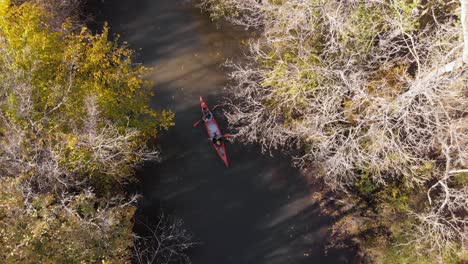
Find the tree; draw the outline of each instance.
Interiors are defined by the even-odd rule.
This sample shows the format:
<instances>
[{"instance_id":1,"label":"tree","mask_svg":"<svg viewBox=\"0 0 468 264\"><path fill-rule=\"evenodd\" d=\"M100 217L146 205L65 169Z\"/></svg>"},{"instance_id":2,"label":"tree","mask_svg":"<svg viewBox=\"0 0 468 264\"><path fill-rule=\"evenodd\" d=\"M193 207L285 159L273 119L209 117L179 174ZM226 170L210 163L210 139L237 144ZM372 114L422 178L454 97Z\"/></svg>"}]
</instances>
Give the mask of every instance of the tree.
<instances>
[{"instance_id":1,"label":"tree","mask_svg":"<svg viewBox=\"0 0 468 264\"><path fill-rule=\"evenodd\" d=\"M133 200L128 201L122 197L118 197L108 200L96 197L92 190L84 190L77 194L65 193L61 195L45 194L35 194L18 178L0 178L0 185L0 241L2 245L0 252L0 262L5 263L43 263L47 262L58 263L91 263L105 261L113 263L121 263L130 262L130 255L129 249L132 245L132 218L134 211Z\"/></svg>"},{"instance_id":2,"label":"tree","mask_svg":"<svg viewBox=\"0 0 468 264\"><path fill-rule=\"evenodd\" d=\"M464 0L460 0L461 2L461 20L463 29L464 39L464 45L463 62L467 64L468 64L468 1Z\"/></svg>"},{"instance_id":3,"label":"tree","mask_svg":"<svg viewBox=\"0 0 468 264\"><path fill-rule=\"evenodd\" d=\"M160 131L173 125L173 114L167 111L153 111L148 104L153 91L144 76L148 69L132 62L132 51L117 40L109 41L109 28L105 25L101 34L93 34L85 27L77 31L72 21L57 17L57 10L38 1L19 1L14 4L7 0L0 0L0 195L0 262L12 263L16 262L29 263L48 262L67 263L102 262L123 263L131 261L133 247L132 218L134 214L136 197L130 197L122 191L122 182L129 181L142 162L156 159L159 152L148 146L147 141Z\"/></svg>"},{"instance_id":4,"label":"tree","mask_svg":"<svg viewBox=\"0 0 468 264\"><path fill-rule=\"evenodd\" d=\"M190 258L184 251L192 247L197 243L192 242L192 236L188 231L183 228L183 223L181 219L168 216L162 212L159 216L156 224L147 223L141 222L140 225L143 225L145 229L144 233L149 233L145 236L134 236L134 260L140 264L163 263L190 263Z\"/></svg>"},{"instance_id":5,"label":"tree","mask_svg":"<svg viewBox=\"0 0 468 264\"><path fill-rule=\"evenodd\" d=\"M237 25L256 29L261 36L249 42L247 59L241 63L229 62L232 95L231 108L227 115L229 123L237 129L236 138L242 141L260 143L266 151L275 148L296 148L295 164L315 176L321 177L330 188L353 200L372 200L367 204L377 212L376 216L393 235L393 244L420 245L419 252L438 257L464 246L467 237L466 220L466 184L455 184L466 172L468 156L466 151L468 122L464 113L467 107L466 88L466 66L461 63L463 56L463 37L456 14L460 7L457 1L292 1L271 1L205 0L200 5L213 14L213 18L223 17ZM466 32L466 1L462 1L462 24ZM389 219L400 219L406 232L397 232L397 224ZM397 197L405 197L406 202L397 201ZM407 188L413 190L408 194L402 191ZM367 221L369 227L379 228ZM412 200L421 201L417 205Z\"/></svg>"}]
</instances>

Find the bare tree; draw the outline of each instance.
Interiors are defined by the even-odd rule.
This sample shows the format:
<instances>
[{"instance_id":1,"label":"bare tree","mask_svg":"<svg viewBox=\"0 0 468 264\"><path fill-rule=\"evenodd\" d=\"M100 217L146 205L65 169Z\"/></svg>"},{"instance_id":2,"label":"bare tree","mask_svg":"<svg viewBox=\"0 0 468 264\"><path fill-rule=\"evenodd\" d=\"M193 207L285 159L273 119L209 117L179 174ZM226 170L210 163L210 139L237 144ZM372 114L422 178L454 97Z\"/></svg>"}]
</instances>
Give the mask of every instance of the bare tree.
<instances>
[{"instance_id":1,"label":"bare tree","mask_svg":"<svg viewBox=\"0 0 468 264\"><path fill-rule=\"evenodd\" d=\"M461 21L463 29L464 39L464 45L463 62L467 64L468 64L468 1L466 0L460 0L461 4Z\"/></svg>"},{"instance_id":2,"label":"bare tree","mask_svg":"<svg viewBox=\"0 0 468 264\"><path fill-rule=\"evenodd\" d=\"M125 169L138 167L144 161L153 160L157 160L158 156L158 152L149 148L145 145L136 143L141 132L133 128L127 127L123 130L116 127L109 122L104 121L100 113L94 96L90 96L86 98L85 103L88 115L83 120L83 129L77 129L76 134L80 135L77 142L77 146L91 151L92 159L98 166L97 170L102 173L115 176L118 178L129 176L133 170Z\"/></svg>"},{"instance_id":3,"label":"bare tree","mask_svg":"<svg viewBox=\"0 0 468 264\"><path fill-rule=\"evenodd\" d=\"M231 109L227 114L228 121L237 131L236 137L243 141L260 143L265 150L276 148L298 148L301 154L295 157L296 165L306 169L312 168L315 175L322 177L331 188L344 191L364 174L369 175L375 184L382 187L395 179L402 179L409 186L424 188L432 179L436 182L428 191L428 201L432 204L423 211L410 213L418 225L417 239L411 242L416 244L424 240L429 252L442 253L443 249L466 240L466 189L453 184L456 175L465 172L468 164L467 141L468 122L466 118L467 100L466 88L467 76L466 60L467 48L467 1L461 0L462 20L464 40L453 16L443 15L442 10L458 10L457 1L447 1L440 5L431 3L402 6L403 2L393 1L284 1L280 3L269 1L206 0L202 6L209 10L221 6L230 11L225 14L232 23L247 27L254 27L263 34L260 38L250 41L246 62L240 63L227 62L232 82L229 88L232 93Z\"/></svg>"},{"instance_id":4,"label":"bare tree","mask_svg":"<svg viewBox=\"0 0 468 264\"><path fill-rule=\"evenodd\" d=\"M143 237L135 235L134 240L134 252L137 263L146 264L159 263L163 264L176 263L191 263L186 251L196 245L196 243L192 242L192 236L188 231L183 228L183 223L181 219L174 218L161 213L157 224L153 225L142 223L146 228L145 232L150 234Z\"/></svg>"}]
</instances>

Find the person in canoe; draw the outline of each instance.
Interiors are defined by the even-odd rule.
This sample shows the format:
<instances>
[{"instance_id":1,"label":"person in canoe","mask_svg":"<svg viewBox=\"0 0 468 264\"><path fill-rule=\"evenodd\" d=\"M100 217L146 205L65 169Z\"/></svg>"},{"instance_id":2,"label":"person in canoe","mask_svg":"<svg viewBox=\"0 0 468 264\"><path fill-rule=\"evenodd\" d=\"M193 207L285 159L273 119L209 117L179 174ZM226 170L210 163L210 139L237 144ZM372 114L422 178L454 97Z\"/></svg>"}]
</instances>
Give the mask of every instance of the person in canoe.
<instances>
[{"instance_id":1,"label":"person in canoe","mask_svg":"<svg viewBox=\"0 0 468 264\"><path fill-rule=\"evenodd\" d=\"M218 108L218 105L216 105L210 110L207 104L203 100L201 96L200 98L201 110L202 114L202 118L194 123L193 127L197 127L199 123L203 121L205 125L208 134L208 138L212 143L218 155L223 161L227 168L229 165L228 159L226 153L226 148L224 142L225 142L224 138L230 136L230 135L222 133L214 116L212 112Z\"/></svg>"},{"instance_id":2,"label":"person in canoe","mask_svg":"<svg viewBox=\"0 0 468 264\"><path fill-rule=\"evenodd\" d=\"M203 121L207 122L211 121L212 117L212 115L210 111L208 110L210 109L205 108L203 111L204 114L202 118L203 120Z\"/></svg>"},{"instance_id":3,"label":"person in canoe","mask_svg":"<svg viewBox=\"0 0 468 264\"><path fill-rule=\"evenodd\" d=\"M221 146L221 145L223 141L223 137L220 136L215 133L213 138L212 139L213 144L218 145L216 146Z\"/></svg>"}]
</instances>

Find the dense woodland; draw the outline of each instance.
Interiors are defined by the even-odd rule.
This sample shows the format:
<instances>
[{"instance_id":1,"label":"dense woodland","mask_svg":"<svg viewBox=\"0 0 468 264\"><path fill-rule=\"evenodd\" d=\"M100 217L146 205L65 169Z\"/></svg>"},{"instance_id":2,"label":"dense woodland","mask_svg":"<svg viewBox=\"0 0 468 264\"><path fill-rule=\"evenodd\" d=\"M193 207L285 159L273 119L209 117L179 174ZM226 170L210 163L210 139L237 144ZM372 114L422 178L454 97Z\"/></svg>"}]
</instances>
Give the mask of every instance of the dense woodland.
<instances>
[{"instance_id":1,"label":"dense woodland","mask_svg":"<svg viewBox=\"0 0 468 264\"><path fill-rule=\"evenodd\" d=\"M202 0L198 5L210 13L213 20L226 20L251 31L253 36L246 46L246 55L238 62L227 62L226 66L230 69L231 90L230 110L226 113L231 126L237 130L236 138L241 141L260 143L265 151L279 149L295 150L294 165L303 169L310 179L321 180L327 188L323 191L324 210L332 204L337 221L333 229L333 240L330 246L351 245L359 247L361 254L371 263L465 263L468 259L468 59L468 1L462 0L306 0Z\"/></svg>"},{"instance_id":2,"label":"dense woodland","mask_svg":"<svg viewBox=\"0 0 468 264\"><path fill-rule=\"evenodd\" d=\"M161 131L173 125L173 114L165 111L157 112L148 108L152 92L151 83L143 80L148 68L132 62L132 52L116 38L110 38L108 25L95 34L83 26L79 15L80 1L43 0L19 1L0 0L0 263L128 263L132 260L144 263L186 260L185 254L175 255L190 245L189 236L181 227L181 221L162 215L157 223L147 223L150 237L139 237L132 232L138 196L125 193L124 184L134 181L134 171L144 161L157 159L159 153L146 143Z\"/></svg>"},{"instance_id":3,"label":"dense woodland","mask_svg":"<svg viewBox=\"0 0 468 264\"><path fill-rule=\"evenodd\" d=\"M321 198L323 209L336 217L329 246L356 246L366 260L372 263L463 263L468 261L468 97L468 0L201 0L198 4L216 20L225 20L250 30L253 36L246 44L246 56L238 62L227 62L231 77L229 109L226 113L239 141L260 143L266 152L279 148L294 153L293 162L313 181L321 180L325 187L317 196ZM107 24L98 32L93 32L84 26L79 15L80 0L0 0L0 263L175 263L190 262L183 250L191 246L190 236L182 227L181 221L162 214L158 221L146 224L149 236L140 237L133 232L137 196L126 193L125 185L134 181L135 170L145 161L157 160L159 153L148 142L173 124L173 113L153 111L149 106L153 86L144 78L149 69L132 61L132 51L117 37L110 36Z\"/></svg>"}]
</instances>

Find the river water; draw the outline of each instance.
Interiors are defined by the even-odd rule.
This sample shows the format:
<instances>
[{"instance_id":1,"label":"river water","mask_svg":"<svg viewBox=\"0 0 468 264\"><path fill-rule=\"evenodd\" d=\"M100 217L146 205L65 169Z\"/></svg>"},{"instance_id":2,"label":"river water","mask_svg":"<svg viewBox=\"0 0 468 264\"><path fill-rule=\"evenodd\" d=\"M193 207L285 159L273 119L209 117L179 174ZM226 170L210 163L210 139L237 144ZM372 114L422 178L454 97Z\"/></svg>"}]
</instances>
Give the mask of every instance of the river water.
<instances>
[{"instance_id":1,"label":"river water","mask_svg":"<svg viewBox=\"0 0 468 264\"><path fill-rule=\"evenodd\" d=\"M156 81L154 98L152 102L154 109L170 109L176 114L174 127L159 138L162 153L162 163L146 165L140 176L142 199L140 203L140 214L151 216L163 208L184 220L185 227L193 233L194 240L201 243L189 252L194 264L227 264L348 263L346 252L330 251L326 255L324 247L331 224L331 219L320 215L320 211L312 202L311 187L297 170L290 167L290 162L287 158L261 155L259 147L228 143L227 150L232 167L226 168L208 141L204 127L192 128L193 123L200 118L199 96L203 96L208 104L213 105L220 101L225 94L224 87L226 82L224 69L219 66L228 58L236 59L242 56L241 44L247 34L243 29L223 25L219 28L209 20L208 16L192 6L189 1L173 0L101 0L96 22L108 21L113 33L118 33L133 49L137 50L136 61L155 68L151 77ZM221 113L217 115L222 129L226 130L226 124Z\"/></svg>"}]
</instances>

